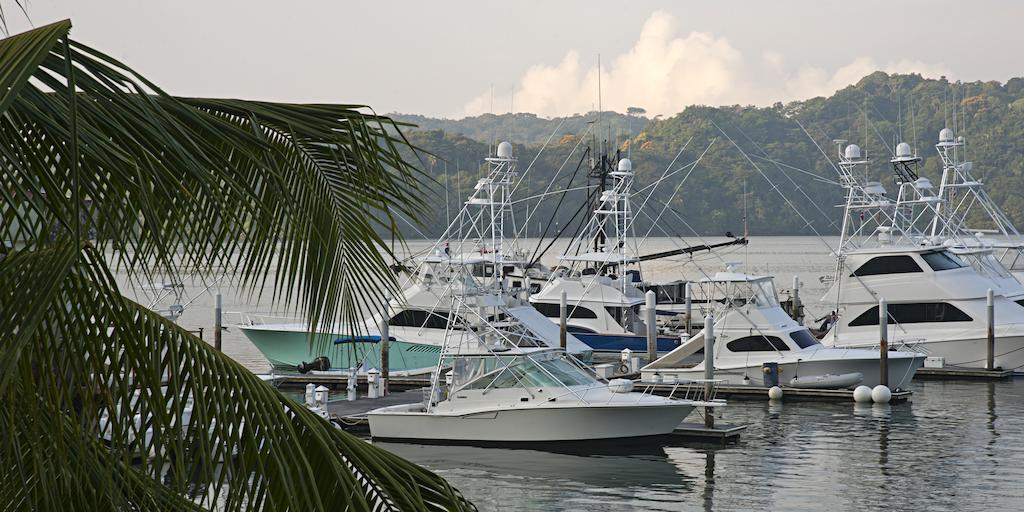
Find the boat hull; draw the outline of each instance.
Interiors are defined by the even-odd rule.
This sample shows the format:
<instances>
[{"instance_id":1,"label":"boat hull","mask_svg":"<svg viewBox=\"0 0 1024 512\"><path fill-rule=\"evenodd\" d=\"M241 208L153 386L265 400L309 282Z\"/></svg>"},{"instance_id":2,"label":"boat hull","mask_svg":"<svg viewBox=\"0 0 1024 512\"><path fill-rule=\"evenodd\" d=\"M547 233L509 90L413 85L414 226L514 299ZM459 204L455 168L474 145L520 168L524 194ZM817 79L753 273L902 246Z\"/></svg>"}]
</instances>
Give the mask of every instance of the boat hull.
<instances>
[{"instance_id":1,"label":"boat hull","mask_svg":"<svg viewBox=\"0 0 1024 512\"><path fill-rule=\"evenodd\" d=\"M881 384L879 359L846 358L848 359L809 360L779 363L779 384L785 388L794 377L830 376L840 376L859 372L863 377L862 381L845 387L864 385L871 387ZM889 378L888 387L895 389L907 389L917 369L923 365L925 355L889 358ZM741 367L723 368L715 367L715 377L730 385L741 385L764 386L765 382L762 364ZM671 369L657 371L663 379L669 375L674 375L678 379L704 379L704 369ZM648 373L655 373L644 371L644 380L650 380Z\"/></svg>"},{"instance_id":2,"label":"boat hull","mask_svg":"<svg viewBox=\"0 0 1024 512\"><path fill-rule=\"evenodd\" d=\"M517 442L530 443L630 438L670 434L694 408L690 402L675 402L658 405L591 405L583 407L539 407L494 409L459 415L430 413L409 410L409 406L397 406L371 411L368 415L372 438L412 441L485 442Z\"/></svg>"},{"instance_id":3,"label":"boat hull","mask_svg":"<svg viewBox=\"0 0 1024 512\"><path fill-rule=\"evenodd\" d=\"M898 341L890 342L890 346L894 346L902 350L912 350L922 352L930 356L945 358L945 365L959 367L984 369L986 364L987 338L980 338L929 340L915 342L904 349ZM1019 372L1024 370L1024 336L996 336L994 351L994 363L997 368ZM837 346L855 348L859 345L854 344L835 345ZM864 343L863 347L871 347L870 343Z\"/></svg>"},{"instance_id":4,"label":"boat hull","mask_svg":"<svg viewBox=\"0 0 1024 512\"><path fill-rule=\"evenodd\" d=\"M239 328L275 368L295 370L297 365L310 361L320 356L328 356L333 368L357 367L361 362L363 370L380 367L380 343L376 341L347 341L341 344L335 344L334 340L346 337L335 334L316 334L311 346L308 333L295 330L243 327ZM419 371L428 372L436 366L440 356L441 347L437 345L409 342L401 340L392 340L389 344L389 363L391 371L415 372Z\"/></svg>"}]
</instances>

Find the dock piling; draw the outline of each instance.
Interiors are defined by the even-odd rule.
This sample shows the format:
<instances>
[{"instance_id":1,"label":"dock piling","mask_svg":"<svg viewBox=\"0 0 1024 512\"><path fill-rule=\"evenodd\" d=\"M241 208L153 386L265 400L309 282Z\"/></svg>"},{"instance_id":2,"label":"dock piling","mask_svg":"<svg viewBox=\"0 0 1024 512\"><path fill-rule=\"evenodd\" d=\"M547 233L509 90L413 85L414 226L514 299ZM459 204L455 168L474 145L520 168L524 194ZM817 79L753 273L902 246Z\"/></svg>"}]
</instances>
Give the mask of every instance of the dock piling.
<instances>
[{"instance_id":1,"label":"dock piling","mask_svg":"<svg viewBox=\"0 0 1024 512\"><path fill-rule=\"evenodd\" d=\"M993 289L989 288L987 291L987 340L986 363L986 370L995 370L994 357L995 346L994 323L994 294Z\"/></svg>"},{"instance_id":2,"label":"dock piling","mask_svg":"<svg viewBox=\"0 0 1024 512\"><path fill-rule=\"evenodd\" d=\"M379 390L380 396L386 396L388 393L389 369L389 347L390 343L388 311L387 309L381 320L379 329L381 338L380 339L381 346L380 347L380 377Z\"/></svg>"},{"instance_id":3,"label":"dock piling","mask_svg":"<svg viewBox=\"0 0 1024 512\"><path fill-rule=\"evenodd\" d=\"M791 313L792 318L797 321L798 324L803 325L803 319L801 301L799 293L800 285L800 281L798 276L794 276L793 279Z\"/></svg>"},{"instance_id":4,"label":"dock piling","mask_svg":"<svg viewBox=\"0 0 1024 512\"><path fill-rule=\"evenodd\" d=\"M567 348L567 318L568 314L567 303L567 298L566 291L563 290L560 295L560 303L559 324L560 328L559 332L560 348L564 350Z\"/></svg>"},{"instance_id":5,"label":"dock piling","mask_svg":"<svg viewBox=\"0 0 1024 512\"><path fill-rule=\"evenodd\" d=\"M888 310L886 301L883 297L879 302L880 353L880 384L888 387L889 380L888 377Z\"/></svg>"},{"instance_id":6,"label":"dock piling","mask_svg":"<svg viewBox=\"0 0 1024 512\"><path fill-rule=\"evenodd\" d=\"M690 282L686 282L684 286L685 314L686 313L685 327L687 339L692 335L692 329L691 331L692 323L691 317L692 311L692 303Z\"/></svg>"},{"instance_id":7,"label":"dock piling","mask_svg":"<svg viewBox=\"0 0 1024 512\"><path fill-rule=\"evenodd\" d=\"M219 291L215 296L214 341L215 350L222 351L222 341L223 319L222 296Z\"/></svg>"},{"instance_id":8,"label":"dock piling","mask_svg":"<svg viewBox=\"0 0 1024 512\"><path fill-rule=\"evenodd\" d=\"M713 315L707 314L704 320L704 350L705 358L704 377L705 381L704 400L709 402L712 398L714 374L714 319ZM705 428L714 429L714 423L713 408L709 406L705 408L704 420L705 419Z\"/></svg>"},{"instance_id":9,"label":"dock piling","mask_svg":"<svg viewBox=\"0 0 1024 512\"><path fill-rule=\"evenodd\" d=\"M647 353L648 363L654 362L657 358L657 336L656 313L656 297L655 292L650 290L645 293L647 318L646 317L647 327Z\"/></svg>"}]
</instances>

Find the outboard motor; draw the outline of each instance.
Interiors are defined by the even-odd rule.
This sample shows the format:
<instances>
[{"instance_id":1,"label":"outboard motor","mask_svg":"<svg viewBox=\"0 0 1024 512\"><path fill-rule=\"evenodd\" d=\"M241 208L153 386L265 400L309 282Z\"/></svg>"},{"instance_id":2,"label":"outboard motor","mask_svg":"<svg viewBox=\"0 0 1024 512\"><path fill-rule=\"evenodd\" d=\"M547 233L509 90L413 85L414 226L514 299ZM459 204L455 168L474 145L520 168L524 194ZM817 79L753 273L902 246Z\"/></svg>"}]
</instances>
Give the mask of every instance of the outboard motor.
<instances>
[{"instance_id":1,"label":"outboard motor","mask_svg":"<svg viewBox=\"0 0 1024 512\"><path fill-rule=\"evenodd\" d=\"M763 378L764 387L770 388L779 385L779 367L777 362L767 362L762 364Z\"/></svg>"},{"instance_id":2,"label":"outboard motor","mask_svg":"<svg viewBox=\"0 0 1024 512\"><path fill-rule=\"evenodd\" d=\"M302 374L306 374L311 371L330 371L331 365L329 358L325 356L320 356L309 362L303 362L297 366L297 370Z\"/></svg>"}]
</instances>

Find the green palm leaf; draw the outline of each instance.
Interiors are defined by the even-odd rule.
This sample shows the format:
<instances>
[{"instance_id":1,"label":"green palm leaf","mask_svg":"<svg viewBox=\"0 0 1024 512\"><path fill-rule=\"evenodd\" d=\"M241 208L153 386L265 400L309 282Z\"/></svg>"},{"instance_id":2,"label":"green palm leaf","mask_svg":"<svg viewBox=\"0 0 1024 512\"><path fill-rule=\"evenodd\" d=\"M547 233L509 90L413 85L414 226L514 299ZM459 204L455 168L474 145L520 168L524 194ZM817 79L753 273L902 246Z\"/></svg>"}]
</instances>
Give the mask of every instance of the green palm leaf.
<instances>
[{"instance_id":1,"label":"green palm leaf","mask_svg":"<svg viewBox=\"0 0 1024 512\"><path fill-rule=\"evenodd\" d=\"M261 291L272 272L275 299L305 312L313 328L341 321L356 325L363 307L397 286L387 267L387 247L380 233L395 232L391 212L414 216L421 211L418 193L423 176L398 153L407 144L394 122L354 105L289 105L221 99L173 98L107 55L67 38L71 23L66 21L0 40L0 198L0 232L14 244L0 255L0 433L0 500L33 509L159 508L278 509L464 509L472 507L440 477L336 429L277 392L226 356L121 294L111 272L119 267L138 283L156 272L232 276L237 284Z\"/></svg>"}]
</instances>

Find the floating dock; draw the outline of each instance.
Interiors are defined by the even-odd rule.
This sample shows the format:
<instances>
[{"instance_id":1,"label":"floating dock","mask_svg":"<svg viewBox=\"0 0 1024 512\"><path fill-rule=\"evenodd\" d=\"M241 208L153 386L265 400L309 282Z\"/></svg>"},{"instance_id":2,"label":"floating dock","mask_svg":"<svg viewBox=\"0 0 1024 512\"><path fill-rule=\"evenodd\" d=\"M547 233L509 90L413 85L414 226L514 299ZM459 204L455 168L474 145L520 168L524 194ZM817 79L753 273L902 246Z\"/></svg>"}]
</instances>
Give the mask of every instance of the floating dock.
<instances>
[{"instance_id":1,"label":"floating dock","mask_svg":"<svg viewBox=\"0 0 1024 512\"><path fill-rule=\"evenodd\" d=\"M828 401L833 402L854 401L852 390L814 389L782 387L783 393L782 401ZM717 384L715 398L720 398L742 400L768 400L768 388L762 386ZM890 403L906 401L912 396L912 391L891 391ZM654 393L661 395L667 395L671 393L675 385L662 383L654 385ZM639 383L635 389L644 390L649 384ZM681 395L683 385L680 385L676 392L677 396Z\"/></svg>"},{"instance_id":2,"label":"floating dock","mask_svg":"<svg viewBox=\"0 0 1024 512\"><path fill-rule=\"evenodd\" d=\"M705 442L712 442L718 444L731 444L739 441L741 432L747 428L747 425L718 424L714 427L708 427L701 423L684 422L677 427L672 433L672 435L687 439Z\"/></svg>"},{"instance_id":3,"label":"floating dock","mask_svg":"<svg viewBox=\"0 0 1024 512\"><path fill-rule=\"evenodd\" d=\"M322 385L332 390L341 390L347 388L348 376L343 373L325 372L311 373L306 374L293 373L265 375L261 377L278 387L285 388L302 388L307 384ZM389 388L393 391L430 386L429 376L408 376L406 377L392 377L388 379ZM366 386L366 375L361 375L357 379L361 394L365 394Z\"/></svg>"},{"instance_id":4,"label":"floating dock","mask_svg":"<svg viewBox=\"0 0 1024 512\"><path fill-rule=\"evenodd\" d=\"M341 401L332 401L328 408L333 415L335 405L340 403L351 404L368 403L367 409L402 403L411 403L422 400L421 389L430 385L428 377L409 377L393 378L389 380L390 395L382 399L366 399L366 377L360 377L358 382L360 400L353 402ZM337 374L314 374L281 374L273 376L273 382L278 387L292 389L301 389L307 384L323 385L332 390L345 390L347 383L347 375ZM783 387L783 401L829 401L834 402L853 401L853 390L811 389ZM744 400L768 400L768 388L752 385L734 385L718 383L716 387L716 398ZM1012 375L1012 371L958 370L954 373L950 368L944 368L940 376L932 377L933 373L929 372L927 378L963 379L967 378L990 379L1007 378ZM677 387L670 383L651 384L639 382L634 390L641 391L647 390L648 386L653 387L653 393L667 397L676 387L675 396L681 399L685 386L681 384ZM895 391L891 393L891 403L907 401L912 395L911 391ZM381 401L408 394L416 394L416 399L408 402L385 403ZM615 378L636 379L639 374L627 374ZM917 375L921 375L922 367ZM338 416L350 415L346 413Z\"/></svg>"},{"instance_id":5,"label":"floating dock","mask_svg":"<svg viewBox=\"0 0 1024 512\"><path fill-rule=\"evenodd\" d=\"M924 380L999 380L1011 378L1014 374L1014 370L1004 370L1000 369L990 370L975 368L967 368L947 367L935 368L923 367L918 369L914 377L915 379Z\"/></svg>"}]
</instances>

